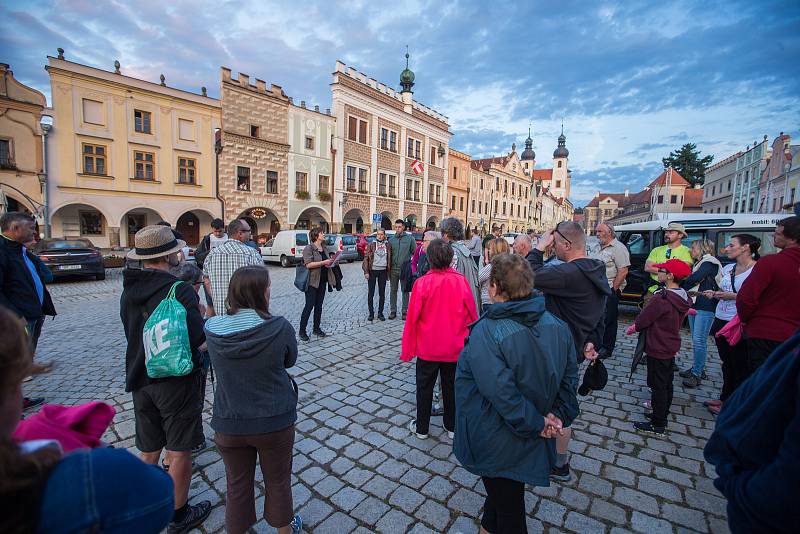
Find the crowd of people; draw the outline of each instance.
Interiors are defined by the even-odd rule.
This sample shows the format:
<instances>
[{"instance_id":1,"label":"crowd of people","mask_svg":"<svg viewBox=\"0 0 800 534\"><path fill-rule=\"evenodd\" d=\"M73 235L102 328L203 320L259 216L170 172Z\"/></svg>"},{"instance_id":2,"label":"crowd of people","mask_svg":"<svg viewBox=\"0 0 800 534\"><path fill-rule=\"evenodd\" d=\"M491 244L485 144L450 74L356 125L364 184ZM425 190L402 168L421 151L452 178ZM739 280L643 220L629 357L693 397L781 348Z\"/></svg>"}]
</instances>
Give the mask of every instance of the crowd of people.
<instances>
[{"instance_id":1,"label":"crowd of people","mask_svg":"<svg viewBox=\"0 0 800 534\"><path fill-rule=\"evenodd\" d=\"M325 293L341 286L341 270L324 248L324 230L314 227L302 255L304 305L297 333L289 321L270 312L270 275L252 241L246 220L216 221L197 249L197 266L182 261L183 239L165 224L139 229L123 277L120 316L126 336L125 389L132 394L138 458L95 441L89 448L69 452L59 440L15 440L22 410L44 401L22 398L22 381L49 368L33 360L44 317L56 313L47 290L48 277L27 245L35 236L34 219L18 212L1 217L0 263L0 496L24 504L3 520L3 532L60 530L69 526L98 530L187 532L203 523L211 511L210 501L189 502L193 452L205 449L202 415L208 367L214 368L213 439L225 465L227 489L225 519L226 532L247 532L260 515L282 534L301 532L303 519L295 513L291 490L292 460L299 391L289 371L298 360L298 339L308 343L307 325L313 311L312 335L326 337L321 321ZM615 355L619 298L631 265L629 252L606 222L595 228L600 250L588 254L584 228L568 220L539 236L518 235L511 246L496 229L482 241L452 216L426 231L419 247L400 219L390 237L380 229L365 251L362 267L368 290L368 320L375 321L374 292L378 289L378 320L384 321L386 283L390 284L389 320L404 319L400 361L415 361L416 413L407 428L418 440L430 437L431 418L442 414L442 427L463 467L481 477L486 492L481 527L487 533L526 533L524 486L571 480L569 449L572 424L579 415L578 379L583 362L595 367ZM718 470L717 486L728 499L732 530L744 532L760 522L778 526L794 512L789 504L800 425L797 352L800 323L800 218L779 220L773 239L780 252L759 259L760 240L749 234L735 234L723 248L731 264L721 265L713 241L699 240L683 245L688 234L681 224L670 223L664 234L665 245L652 250L644 267L650 278L644 307L626 333L641 336L650 393L645 420L633 422L635 431L664 436L670 422L675 358L681 347L680 328L687 316L692 336L692 365L680 373L686 388L699 387L706 376L708 336L713 336L722 362L723 383L719 398L705 403L720 418L705 453ZM254 488L256 465L261 469L266 493L262 512L255 509ZM73 484L94 486L94 492L68 492ZM114 484L112 473L125 473L126 485ZM759 428L760 437L749 436L748 428ZM743 502L745 495L763 508ZM433 404L440 395L442 410Z\"/></svg>"}]
</instances>

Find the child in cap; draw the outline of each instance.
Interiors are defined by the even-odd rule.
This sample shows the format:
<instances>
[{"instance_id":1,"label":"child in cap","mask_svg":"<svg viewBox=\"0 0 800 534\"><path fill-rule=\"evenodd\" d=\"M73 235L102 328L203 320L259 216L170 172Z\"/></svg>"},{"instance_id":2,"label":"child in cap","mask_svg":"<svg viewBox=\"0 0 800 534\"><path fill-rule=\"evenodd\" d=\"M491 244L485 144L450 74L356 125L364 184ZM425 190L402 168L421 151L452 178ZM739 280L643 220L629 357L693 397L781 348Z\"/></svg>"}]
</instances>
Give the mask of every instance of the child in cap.
<instances>
[{"instance_id":1,"label":"child in cap","mask_svg":"<svg viewBox=\"0 0 800 534\"><path fill-rule=\"evenodd\" d=\"M658 269L658 281L665 285L665 289L657 291L636 319L634 324L626 330L627 334L647 330L646 350L647 362L647 383L652 391L651 405L653 410L649 421L633 423L637 431L659 435L664 435L673 395L673 360L681 346L680 327L692 304L685 290L680 288L679 281L691 275L691 268L686 262L675 258L653 266Z\"/></svg>"}]
</instances>

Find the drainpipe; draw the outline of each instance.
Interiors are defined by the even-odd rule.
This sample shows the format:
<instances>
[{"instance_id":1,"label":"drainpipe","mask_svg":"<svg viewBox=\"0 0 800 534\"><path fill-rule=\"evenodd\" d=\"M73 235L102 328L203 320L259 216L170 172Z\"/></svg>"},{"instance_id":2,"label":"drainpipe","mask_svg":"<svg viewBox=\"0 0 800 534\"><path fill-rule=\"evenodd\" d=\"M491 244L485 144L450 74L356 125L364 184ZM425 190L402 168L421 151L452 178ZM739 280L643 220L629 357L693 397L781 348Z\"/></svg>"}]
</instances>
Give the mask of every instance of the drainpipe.
<instances>
[{"instance_id":1,"label":"drainpipe","mask_svg":"<svg viewBox=\"0 0 800 534\"><path fill-rule=\"evenodd\" d=\"M225 221L225 200L220 194L219 162L220 154L222 153L223 147L221 140L221 129L216 132L214 148L215 156L215 177L216 187L215 196L220 201L221 207L221 212L222 220Z\"/></svg>"},{"instance_id":2,"label":"drainpipe","mask_svg":"<svg viewBox=\"0 0 800 534\"><path fill-rule=\"evenodd\" d=\"M334 208L335 201L334 194L334 188L336 168L336 158L337 150L333 146L333 136L331 136L331 146L330 148L332 161L330 182L329 185L331 209L330 213L331 219L328 231L333 233L334 229L334 219L335 215Z\"/></svg>"},{"instance_id":3,"label":"drainpipe","mask_svg":"<svg viewBox=\"0 0 800 534\"><path fill-rule=\"evenodd\" d=\"M47 136L53 125L46 122L41 122L43 154L42 171L43 178L41 180L44 211L44 228L45 238L51 238L51 232L49 214L48 182L47 151Z\"/></svg>"}]
</instances>

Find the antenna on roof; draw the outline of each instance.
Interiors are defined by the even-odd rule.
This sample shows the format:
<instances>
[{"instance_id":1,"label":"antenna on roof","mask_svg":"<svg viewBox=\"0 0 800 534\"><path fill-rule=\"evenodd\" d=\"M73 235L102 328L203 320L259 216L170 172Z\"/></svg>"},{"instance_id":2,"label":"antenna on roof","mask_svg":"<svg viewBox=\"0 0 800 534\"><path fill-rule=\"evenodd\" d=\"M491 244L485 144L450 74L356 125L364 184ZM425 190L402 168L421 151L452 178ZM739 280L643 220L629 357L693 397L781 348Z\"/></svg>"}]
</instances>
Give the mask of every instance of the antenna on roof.
<instances>
[{"instance_id":1,"label":"antenna on roof","mask_svg":"<svg viewBox=\"0 0 800 534\"><path fill-rule=\"evenodd\" d=\"M409 67L409 48L407 44L406 47L406 52L405 56L406 60L406 69L410 68Z\"/></svg>"}]
</instances>

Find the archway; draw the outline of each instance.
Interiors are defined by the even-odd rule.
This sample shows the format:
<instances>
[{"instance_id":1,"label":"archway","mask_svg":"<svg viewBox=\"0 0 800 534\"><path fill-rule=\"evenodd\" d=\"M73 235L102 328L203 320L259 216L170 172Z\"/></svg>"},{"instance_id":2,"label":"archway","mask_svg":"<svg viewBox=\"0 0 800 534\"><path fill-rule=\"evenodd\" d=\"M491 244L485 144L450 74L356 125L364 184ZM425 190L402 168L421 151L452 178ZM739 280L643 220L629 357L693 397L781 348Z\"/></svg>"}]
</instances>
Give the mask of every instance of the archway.
<instances>
[{"instance_id":1,"label":"archway","mask_svg":"<svg viewBox=\"0 0 800 534\"><path fill-rule=\"evenodd\" d=\"M414 214L408 214L405 218L406 225L406 229L410 231L412 231L416 229L417 221L417 216Z\"/></svg>"},{"instance_id":2,"label":"archway","mask_svg":"<svg viewBox=\"0 0 800 534\"><path fill-rule=\"evenodd\" d=\"M439 222L436 216L430 216L427 221L426 226L426 228L430 227L431 223L432 223L434 229L439 226Z\"/></svg>"},{"instance_id":3,"label":"archway","mask_svg":"<svg viewBox=\"0 0 800 534\"><path fill-rule=\"evenodd\" d=\"M146 226L157 224L159 222L167 219L154 210L149 208L134 208L123 215L120 224L120 245L133 248L135 244L135 233ZM125 244L122 243L122 236L125 236Z\"/></svg>"},{"instance_id":4,"label":"archway","mask_svg":"<svg viewBox=\"0 0 800 534\"><path fill-rule=\"evenodd\" d=\"M391 230L393 226L393 214L387 211L383 211L381 215L380 227L385 230Z\"/></svg>"},{"instance_id":5,"label":"archway","mask_svg":"<svg viewBox=\"0 0 800 534\"><path fill-rule=\"evenodd\" d=\"M85 204L68 204L55 210L50 217L51 237L76 238L87 238L96 246L103 248L108 248L108 224L104 215L95 207Z\"/></svg>"},{"instance_id":6,"label":"archway","mask_svg":"<svg viewBox=\"0 0 800 534\"><path fill-rule=\"evenodd\" d=\"M348 211L343 218L343 233L363 233L364 227L364 213L359 209L355 208Z\"/></svg>"},{"instance_id":7,"label":"archway","mask_svg":"<svg viewBox=\"0 0 800 534\"><path fill-rule=\"evenodd\" d=\"M317 208L307 208L299 215L295 227L297 229L311 229L315 227L321 227L326 234L329 230L329 224L323 212Z\"/></svg>"},{"instance_id":8,"label":"archway","mask_svg":"<svg viewBox=\"0 0 800 534\"><path fill-rule=\"evenodd\" d=\"M275 213L268 208L254 207L246 210L239 215L239 218L247 221L251 228L251 236L253 240L260 244L265 243L274 237L281 229L281 224L279 219Z\"/></svg>"},{"instance_id":9,"label":"archway","mask_svg":"<svg viewBox=\"0 0 800 534\"><path fill-rule=\"evenodd\" d=\"M210 224L214 217L205 210L198 209L185 212L178 219L175 226L176 230L181 233L189 246L197 246L203 238L210 230Z\"/></svg>"}]
</instances>

